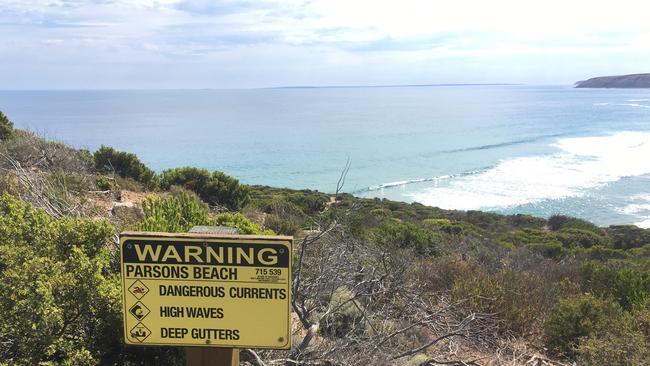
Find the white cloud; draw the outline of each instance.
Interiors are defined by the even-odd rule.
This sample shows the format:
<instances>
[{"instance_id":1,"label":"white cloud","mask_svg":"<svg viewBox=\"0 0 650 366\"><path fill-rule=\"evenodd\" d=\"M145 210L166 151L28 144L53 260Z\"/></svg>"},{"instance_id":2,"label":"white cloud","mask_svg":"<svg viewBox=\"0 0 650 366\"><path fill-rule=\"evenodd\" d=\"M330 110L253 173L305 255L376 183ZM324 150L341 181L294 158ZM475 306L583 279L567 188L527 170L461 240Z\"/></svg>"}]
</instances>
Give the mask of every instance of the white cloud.
<instances>
[{"instance_id":1,"label":"white cloud","mask_svg":"<svg viewBox=\"0 0 650 366\"><path fill-rule=\"evenodd\" d=\"M486 74L479 69L483 65L497 81L571 81L602 72L623 71L642 72L650 53L650 22L646 21L650 5L642 1L584 1L461 0L449 1L417 0L384 1L378 0L277 0L222 1L206 0L0 0L0 27L4 40L0 41L0 57L7 66L0 69L0 78L11 82L14 87L35 87L35 80L61 84L56 68L73 68L83 64L88 71L111 65L117 72L132 73L143 65L158 65L139 69L150 80L157 79L152 73L170 67L192 79L173 81L180 87L208 81L213 86L267 86L271 84L322 83L332 80L342 83L417 82L418 75L429 78L420 82L469 78L484 79ZM545 70L549 60L563 60L563 70L576 70L576 75L558 71L553 79L552 70ZM201 71L214 77L208 79L192 76ZM217 68L231 72L227 78ZM26 80L22 75L34 75L34 80ZM256 74L255 81L243 75ZM612 63L609 71L603 61ZM75 85L82 81L65 81ZM550 76L540 79L541 72ZM106 85L114 83L106 78Z\"/></svg>"}]
</instances>

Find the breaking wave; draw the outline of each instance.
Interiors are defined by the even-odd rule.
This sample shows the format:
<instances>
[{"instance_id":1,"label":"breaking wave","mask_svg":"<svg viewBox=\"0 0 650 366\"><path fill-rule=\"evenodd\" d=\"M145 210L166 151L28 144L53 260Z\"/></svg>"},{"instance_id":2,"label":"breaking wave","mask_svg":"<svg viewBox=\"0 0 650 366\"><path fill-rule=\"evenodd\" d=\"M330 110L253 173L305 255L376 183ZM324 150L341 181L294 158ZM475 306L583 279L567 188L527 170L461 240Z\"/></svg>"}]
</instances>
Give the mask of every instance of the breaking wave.
<instances>
[{"instance_id":1,"label":"breaking wave","mask_svg":"<svg viewBox=\"0 0 650 366\"><path fill-rule=\"evenodd\" d=\"M650 132L620 132L608 136L563 138L552 144L559 152L548 155L515 158L502 161L492 168L470 174L445 177L445 183L408 195L415 201L425 204L450 209L490 209L507 208L550 199L560 199L584 195L587 190L599 187L627 176L637 176L650 173L650 160L646 158L650 153ZM393 187L400 184L409 184L410 180L382 186Z\"/></svg>"}]
</instances>

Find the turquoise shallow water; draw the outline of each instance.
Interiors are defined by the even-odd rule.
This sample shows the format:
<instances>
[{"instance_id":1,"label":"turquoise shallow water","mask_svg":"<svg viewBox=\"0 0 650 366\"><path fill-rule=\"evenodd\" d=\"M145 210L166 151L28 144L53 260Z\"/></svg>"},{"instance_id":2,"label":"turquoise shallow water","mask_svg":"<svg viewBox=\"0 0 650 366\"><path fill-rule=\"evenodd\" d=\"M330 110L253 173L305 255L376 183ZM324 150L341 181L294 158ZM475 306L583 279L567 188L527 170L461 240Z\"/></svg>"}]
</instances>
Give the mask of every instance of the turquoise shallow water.
<instances>
[{"instance_id":1,"label":"turquoise shallow water","mask_svg":"<svg viewBox=\"0 0 650 366\"><path fill-rule=\"evenodd\" d=\"M95 149L102 143L136 153L155 170L186 165L222 170L248 183L332 191L348 157L352 163L345 189L359 196L415 201L447 208L491 210L501 212L521 212L544 216L560 213L582 217L601 224L626 223L650 224L650 90L575 89L568 87L502 86L444 86L434 87L340 88L307 88L236 90L105 91L0 91L0 108L19 126L80 147Z\"/></svg>"}]
</instances>

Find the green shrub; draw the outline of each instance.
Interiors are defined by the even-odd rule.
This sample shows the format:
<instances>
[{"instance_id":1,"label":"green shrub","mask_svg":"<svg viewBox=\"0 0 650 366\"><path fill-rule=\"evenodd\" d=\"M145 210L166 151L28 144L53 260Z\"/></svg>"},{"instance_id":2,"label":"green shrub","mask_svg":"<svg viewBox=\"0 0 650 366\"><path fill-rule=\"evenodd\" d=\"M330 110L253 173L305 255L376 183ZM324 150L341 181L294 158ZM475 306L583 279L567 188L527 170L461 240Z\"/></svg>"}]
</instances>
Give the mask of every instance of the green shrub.
<instances>
[{"instance_id":1,"label":"green shrub","mask_svg":"<svg viewBox=\"0 0 650 366\"><path fill-rule=\"evenodd\" d=\"M291 218L285 218L280 215L272 214L271 215L267 215L264 221L264 225L275 232L279 234L286 235L295 235L300 229L300 223L295 220Z\"/></svg>"},{"instance_id":2,"label":"green shrub","mask_svg":"<svg viewBox=\"0 0 650 366\"><path fill-rule=\"evenodd\" d=\"M538 229L522 229L524 230L511 231L506 233L501 236L500 241L501 245L505 246L524 247L547 258L558 259L564 256L566 252L563 245L558 239L556 234L554 233Z\"/></svg>"},{"instance_id":3,"label":"green shrub","mask_svg":"<svg viewBox=\"0 0 650 366\"><path fill-rule=\"evenodd\" d=\"M182 192L175 196L160 197L158 198L150 197L144 200L142 204L144 218L136 229L143 231L172 232L187 232L193 227L198 225L217 226L228 226L238 228L241 234L254 234L263 235L274 234L270 231L264 231L259 226L238 213L233 214L225 213L217 215L212 219L209 215L209 210L206 204L199 201L195 196Z\"/></svg>"},{"instance_id":4,"label":"green shrub","mask_svg":"<svg viewBox=\"0 0 650 366\"><path fill-rule=\"evenodd\" d=\"M121 349L120 294L118 278L104 275L108 268L108 253L104 246L112 237L112 228L104 221L85 221L74 219L53 220L41 210L37 210L10 195L2 195L0 199L0 235L3 239L0 245L0 262L3 268L0 277L0 361L12 364L38 364L45 361L65 363L83 359L85 363L96 364L111 357L110 353Z\"/></svg>"},{"instance_id":5,"label":"green shrub","mask_svg":"<svg viewBox=\"0 0 650 366\"><path fill-rule=\"evenodd\" d=\"M114 173L123 178L130 178L144 185L148 189L153 189L157 187L158 181L157 175L143 163L139 159L135 154L119 151L107 146L102 145L93 155L96 169L100 172Z\"/></svg>"},{"instance_id":6,"label":"green shrub","mask_svg":"<svg viewBox=\"0 0 650 366\"><path fill-rule=\"evenodd\" d=\"M548 242L544 243L532 243L525 246L525 248L531 251L547 258L556 259L560 259L566 255L566 250L562 244L558 242Z\"/></svg>"},{"instance_id":7,"label":"green shrub","mask_svg":"<svg viewBox=\"0 0 650 366\"><path fill-rule=\"evenodd\" d=\"M630 258L635 256L632 250L626 251L620 249L616 249L608 247L594 246L582 251L577 254L577 258L584 260L592 260L605 261L611 259L625 259Z\"/></svg>"},{"instance_id":8,"label":"green shrub","mask_svg":"<svg viewBox=\"0 0 650 366\"><path fill-rule=\"evenodd\" d=\"M183 356L177 349L152 347L142 350L136 347L123 347L120 278L110 265L111 252L107 244L111 243L114 231L105 220L53 219L42 210L33 208L16 198L5 194L0 197L0 268L0 364L23 365L82 365L147 364L156 359L164 359L167 365L179 365Z\"/></svg>"},{"instance_id":9,"label":"green shrub","mask_svg":"<svg viewBox=\"0 0 650 366\"><path fill-rule=\"evenodd\" d=\"M632 366L645 365L650 365L650 343L646 341L643 333L627 328L622 329L618 328L612 329L580 339L580 345L576 348L577 360L580 365Z\"/></svg>"},{"instance_id":10,"label":"green shrub","mask_svg":"<svg viewBox=\"0 0 650 366\"><path fill-rule=\"evenodd\" d=\"M223 226L236 227L239 231L240 234L260 235L274 235L273 231L269 230L264 230L260 228L257 224L251 221L241 214L239 213L221 213L223 214L216 215L212 221L211 220L211 225Z\"/></svg>"},{"instance_id":11,"label":"green shrub","mask_svg":"<svg viewBox=\"0 0 650 366\"><path fill-rule=\"evenodd\" d=\"M455 220L468 222L477 227L484 230L496 233L510 229L505 216L494 213L470 210L454 218Z\"/></svg>"},{"instance_id":12,"label":"green shrub","mask_svg":"<svg viewBox=\"0 0 650 366\"><path fill-rule=\"evenodd\" d=\"M387 247L413 248L418 254L429 255L440 255L442 252L441 244L443 240L440 234L427 229L422 228L412 223L403 223L395 220L383 223L378 228L374 230L377 242Z\"/></svg>"},{"instance_id":13,"label":"green shrub","mask_svg":"<svg viewBox=\"0 0 650 366\"><path fill-rule=\"evenodd\" d=\"M95 179L95 184L98 189L103 191L114 190L118 187L116 185L112 180L105 176L100 176Z\"/></svg>"},{"instance_id":14,"label":"green shrub","mask_svg":"<svg viewBox=\"0 0 650 366\"><path fill-rule=\"evenodd\" d=\"M268 213L272 213L278 204L284 204L288 203L299 210L302 215L308 215L317 214L326 209L330 196L322 192L307 190L302 190L298 191L289 189L260 186L250 186L250 204L262 211Z\"/></svg>"},{"instance_id":15,"label":"green shrub","mask_svg":"<svg viewBox=\"0 0 650 366\"><path fill-rule=\"evenodd\" d=\"M615 302L601 299L589 294L563 300L553 309L545 326L546 345L553 354L566 357L574 360L582 338L600 334L609 328L616 326L623 316L623 311Z\"/></svg>"},{"instance_id":16,"label":"green shrub","mask_svg":"<svg viewBox=\"0 0 650 366\"><path fill-rule=\"evenodd\" d=\"M646 245L639 247L626 250L620 250L618 251L623 252L633 258L637 258L650 259L650 244L646 244Z\"/></svg>"},{"instance_id":17,"label":"green shrub","mask_svg":"<svg viewBox=\"0 0 650 366\"><path fill-rule=\"evenodd\" d=\"M611 226L605 230L613 239L613 244L615 248L623 249L638 248L650 244L650 229L645 229L639 228L633 225L618 225L614 226Z\"/></svg>"},{"instance_id":18,"label":"green shrub","mask_svg":"<svg viewBox=\"0 0 650 366\"><path fill-rule=\"evenodd\" d=\"M643 305L650 297L650 272L640 270L632 268L616 268L612 266L595 262L588 262L583 267L582 277L585 289L604 297L612 297L625 309L630 311L633 307Z\"/></svg>"},{"instance_id":19,"label":"green shrub","mask_svg":"<svg viewBox=\"0 0 650 366\"><path fill-rule=\"evenodd\" d=\"M308 217L301 208L294 203L282 197L273 197L270 201L266 202L268 206L265 212L264 225L277 233L285 235L293 235L298 232L308 219ZM251 205L251 207L257 207L257 205Z\"/></svg>"},{"instance_id":20,"label":"green shrub","mask_svg":"<svg viewBox=\"0 0 650 366\"><path fill-rule=\"evenodd\" d=\"M0 140L5 140L10 139L15 136L15 132L13 122L10 121L5 114L1 111L0 112Z\"/></svg>"},{"instance_id":21,"label":"green shrub","mask_svg":"<svg viewBox=\"0 0 650 366\"><path fill-rule=\"evenodd\" d=\"M293 204L301 209L303 213L308 214L314 214L320 212L325 209L328 199L322 194L314 194L310 191L303 190L294 192L288 195L287 200Z\"/></svg>"},{"instance_id":22,"label":"green shrub","mask_svg":"<svg viewBox=\"0 0 650 366\"><path fill-rule=\"evenodd\" d=\"M212 205L219 205L224 206L231 210L237 210L243 207L249 201L249 190L248 186L240 185L238 180L223 173L216 171L211 174L205 169L189 167L164 170L161 176L161 187L166 190L175 185L181 186L196 193L202 200Z\"/></svg>"},{"instance_id":23,"label":"green shrub","mask_svg":"<svg viewBox=\"0 0 650 366\"><path fill-rule=\"evenodd\" d=\"M552 284L541 282L538 277L528 273L514 270L510 268L506 268L494 274L490 274L476 268L471 272L459 275L454 279L451 292L452 299L458 301L465 301L465 305L474 311L497 314L503 321L503 330L513 331L522 334L536 328L543 317L547 304L553 300Z\"/></svg>"},{"instance_id":24,"label":"green shrub","mask_svg":"<svg viewBox=\"0 0 650 366\"><path fill-rule=\"evenodd\" d=\"M211 225L212 221L209 217L209 211L207 205L201 202L192 195L186 193L182 193L176 196L158 197L160 198L149 197L142 202L142 207L144 214L144 219L138 226L138 230L144 231L165 232L187 232L193 227L197 225Z\"/></svg>"},{"instance_id":25,"label":"green shrub","mask_svg":"<svg viewBox=\"0 0 650 366\"><path fill-rule=\"evenodd\" d=\"M624 311L614 302L608 299L600 299L589 294L585 294L578 297L566 299L559 303L546 326L547 342L552 352L578 361L582 365L612 365L629 366L650 364L650 335L648 326L650 319L648 308L644 306L637 309L634 314Z\"/></svg>"},{"instance_id":26,"label":"green shrub","mask_svg":"<svg viewBox=\"0 0 650 366\"><path fill-rule=\"evenodd\" d=\"M554 231L558 231L562 229L569 229L569 228L585 230L590 231L598 235L604 234L604 230L596 225L584 220L572 217L561 215L552 215L548 220L548 225L550 229Z\"/></svg>"},{"instance_id":27,"label":"green shrub","mask_svg":"<svg viewBox=\"0 0 650 366\"><path fill-rule=\"evenodd\" d=\"M370 217L371 216L375 219L380 221L388 218L391 217L391 211L387 209L383 208L377 208L369 210Z\"/></svg>"},{"instance_id":28,"label":"green shrub","mask_svg":"<svg viewBox=\"0 0 650 366\"><path fill-rule=\"evenodd\" d=\"M523 247L532 244L562 244L557 238L555 234L539 229L525 229L521 230L511 231L501 235L500 241L512 243L517 247Z\"/></svg>"},{"instance_id":29,"label":"green shrub","mask_svg":"<svg viewBox=\"0 0 650 366\"><path fill-rule=\"evenodd\" d=\"M593 231L574 228L564 228L566 229L561 229L557 236L560 241L568 248L590 248L595 246L606 247L611 245L611 240L607 237L601 234L598 234Z\"/></svg>"},{"instance_id":30,"label":"green shrub","mask_svg":"<svg viewBox=\"0 0 650 366\"><path fill-rule=\"evenodd\" d=\"M539 229L543 228L546 224L546 220L542 218L537 217L529 215L521 214L512 215L506 216L509 224L514 227L519 228L535 228Z\"/></svg>"},{"instance_id":31,"label":"green shrub","mask_svg":"<svg viewBox=\"0 0 650 366\"><path fill-rule=\"evenodd\" d=\"M447 219L426 219L422 221L424 227L450 235L461 236L479 236L479 229L473 225L469 223L460 221L454 221Z\"/></svg>"},{"instance_id":32,"label":"green shrub","mask_svg":"<svg viewBox=\"0 0 650 366\"><path fill-rule=\"evenodd\" d=\"M587 248L596 247L605 247L611 245L611 240L600 230L597 234L595 231L575 228L568 226L567 222L563 221L555 224L563 226L556 231L549 232L541 229L526 229L508 232L501 236L500 242L505 245L511 244L517 247L525 247L544 256L549 258L558 259L566 255L570 249L577 251ZM577 219L567 218L569 223L578 223L582 226L582 221ZM564 216L553 216L558 220L557 218L565 218Z\"/></svg>"}]
</instances>

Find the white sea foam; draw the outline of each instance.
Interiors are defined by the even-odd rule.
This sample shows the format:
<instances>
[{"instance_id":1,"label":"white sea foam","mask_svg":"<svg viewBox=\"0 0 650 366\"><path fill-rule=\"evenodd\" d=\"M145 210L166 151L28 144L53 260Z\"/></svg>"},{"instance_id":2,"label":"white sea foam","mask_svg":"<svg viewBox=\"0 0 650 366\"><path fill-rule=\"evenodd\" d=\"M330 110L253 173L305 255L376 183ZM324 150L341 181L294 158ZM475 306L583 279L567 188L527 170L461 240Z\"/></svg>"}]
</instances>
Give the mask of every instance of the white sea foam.
<instances>
[{"instance_id":1,"label":"white sea foam","mask_svg":"<svg viewBox=\"0 0 650 366\"><path fill-rule=\"evenodd\" d=\"M628 99L630 100L625 100L628 102L650 102L650 99Z\"/></svg>"},{"instance_id":2,"label":"white sea foam","mask_svg":"<svg viewBox=\"0 0 650 366\"><path fill-rule=\"evenodd\" d=\"M619 211L620 212L624 214L633 215L638 215L646 212L650 212L650 201L649 203L641 204L629 204L621 208Z\"/></svg>"},{"instance_id":3,"label":"white sea foam","mask_svg":"<svg viewBox=\"0 0 650 366\"><path fill-rule=\"evenodd\" d=\"M624 214L633 215L637 215L650 216L650 194L641 194L629 197L629 201L630 203L625 206L620 208L618 211Z\"/></svg>"},{"instance_id":4,"label":"white sea foam","mask_svg":"<svg viewBox=\"0 0 650 366\"><path fill-rule=\"evenodd\" d=\"M494 167L481 173L453 178L446 184L411 195L414 200L429 205L452 209L480 209L513 207L524 204L537 202L547 199L559 199L583 195L586 190L598 187L626 176L636 176L650 173L650 132L621 132L609 136L572 138L562 138L552 145L560 150L553 155L516 158L503 161Z\"/></svg>"},{"instance_id":5,"label":"white sea foam","mask_svg":"<svg viewBox=\"0 0 650 366\"><path fill-rule=\"evenodd\" d=\"M620 103L616 105L623 106L628 106L644 108L650 108L650 105L647 105L635 103Z\"/></svg>"},{"instance_id":6,"label":"white sea foam","mask_svg":"<svg viewBox=\"0 0 650 366\"><path fill-rule=\"evenodd\" d=\"M634 224L643 228L650 228L650 194L641 194L639 195L630 196L629 201L630 203L623 207L618 210L620 212L624 214L635 216L636 218L642 220Z\"/></svg>"},{"instance_id":7,"label":"white sea foam","mask_svg":"<svg viewBox=\"0 0 650 366\"><path fill-rule=\"evenodd\" d=\"M405 187L409 185L417 183L430 182L439 182L457 177L480 173L480 171L470 171L461 174L451 175L445 175L428 178L424 178L392 182L381 184L376 186L372 186L359 190L354 193L373 191L380 191L387 188L401 187Z\"/></svg>"},{"instance_id":8,"label":"white sea foam","mask_svg":"<svg viewBox=\"0 0 650 366\"><path fill-rule=\"evenodd\" d=\"M368 187L367 190L370 191L380 190L385 188L389 188L401 186L405 186L409 184L424 182L429 181L435 179L435 178L428 179L424 178L422 179L418 179L399 181L395 182L385 183L380 185Z\"/></svg>"}]
</instances>

